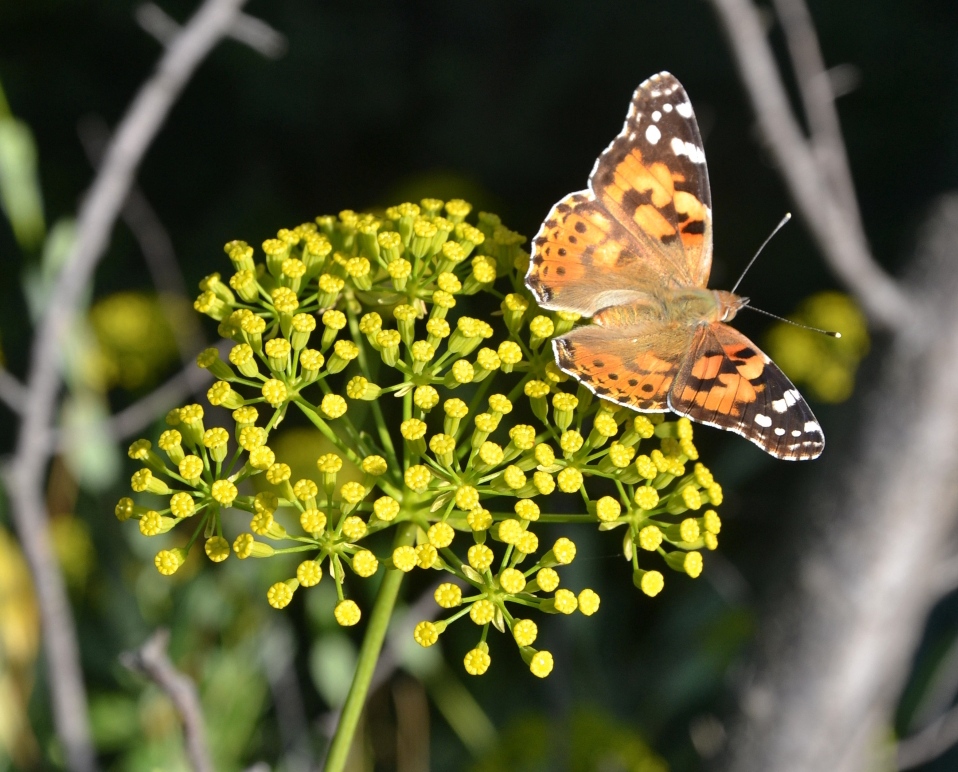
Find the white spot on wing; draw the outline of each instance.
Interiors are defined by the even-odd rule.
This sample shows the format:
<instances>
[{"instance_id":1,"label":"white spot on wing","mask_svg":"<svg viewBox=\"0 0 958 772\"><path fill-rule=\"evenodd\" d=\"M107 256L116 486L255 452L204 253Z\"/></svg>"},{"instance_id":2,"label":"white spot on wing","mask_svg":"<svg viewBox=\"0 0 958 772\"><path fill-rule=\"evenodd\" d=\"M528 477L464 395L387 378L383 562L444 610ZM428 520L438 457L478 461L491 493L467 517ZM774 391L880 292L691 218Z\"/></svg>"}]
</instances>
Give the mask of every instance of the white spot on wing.
<instances>
[{"instance_id":1,"label":"white spot on wing","mask_svg":"<svg viewBox=\"0 0 958 772\"><path fill-rule=\"evenodd\" d=\"M689 102L685 102L676 106L676 109L681 116L685 118L691 118L693 114L692 106Z\"/></svg>"},{"instance_id":2,"label":"white spot on wing","mask_svg":"<svg viewBox=\"0 0 958 772\"><path fill-rule=\"evenodd\" d=\"M788 409L788 405L786 399L780 399L772 401L771 405L774 411L778 413L784 413Z\"/></svg>"},{"instance_id":3,"label":"white spot on wing","mask_svg":"<svg viewBox=\"0 0 958 772\"><path fill-rule=\"evenodd\" d=\"M661 119L662 115L661 111L655 110L652 114L652 118L653 122L657 122Z\"/></svg>"},{"instance_id":4,"label":"white spot on wing","mask_svg":"<svg viewBox=\"0 0 958 772\"><path fill-rule=\"evenodd\" d=\"M790 389L785 392L783 396L788 405L788 406L792 406L800 399L800 395L798 391L794 389Z\"/></svg>"},{"instance_id":5,"label":"white spot on wing","mask_svg":"<svg viewBox=\"0 0 958 772\"><path fill-rule=\"evenodd\" d=\"M771 426L772 422L771 418L763 414L756 414L754 421L759 425L766 428Z\"/></svg>"},{"instance_id":6,"label":"white spot on wing","mask_svg":"<svg viewBox=\"0 0 958 772\"><path fill-rule=\"evenodd\" d=\"M797 437L801 436L802 432L799 430L792 430L791 434L793 437Z\"/></svg>"},{"instance_id":7,"label":"white spot on wing","mask_svg":"<svg viewBox=\"0 0 958 772\"><path fill-rule=\"evenodd\" d=\"M661 137L661 132L655 124L650 124L647 128L645 134L646 139L650 144L655 145Z\"/></svg>"},{"instance_id":8,"label":"white spot on wing","mask_svg":"<svg viewBox=\"0 0 958 772\"><path fill-rule=\"evenodd\" d=\"M663 107L664 112L669 113L671 113L673 109L674 109L672 104L668 103L665 103Z\"/></svg>"},{"instance_id":9,"label":"white spot on wing","mask_svg":"<svg viewBox=\"0 0 958 772\"><path fill-rule=\"evenodd\" d=\"M804 431L807 433L811 433L815 432L820 433L821 429L820 425L814 421L807 421L804 426Z\"/></svg>"},{"instance_id":10,"label":"white spot on wing","mask_svg":"<svg viewBox=\"0 0 958 772\"><path fill-rule=\"evenodd\" d=\"M679 156L686 155L693 163L700 164L705 164L705 156L703 150L692 143L683 140L677 137L673 137L670 143L671 149L675 155Z\"/></svg>"},{"instance_id":11,"label":"white spot on wing","mask_svg":"<svg viewBox=\"0 0 958 772\"><path fill-rule=\"evenodd\" d=\"M780 427L774 428L774 432L776 436L782 436L785 434L785 430Z\"/></svg>"}]
</instances>

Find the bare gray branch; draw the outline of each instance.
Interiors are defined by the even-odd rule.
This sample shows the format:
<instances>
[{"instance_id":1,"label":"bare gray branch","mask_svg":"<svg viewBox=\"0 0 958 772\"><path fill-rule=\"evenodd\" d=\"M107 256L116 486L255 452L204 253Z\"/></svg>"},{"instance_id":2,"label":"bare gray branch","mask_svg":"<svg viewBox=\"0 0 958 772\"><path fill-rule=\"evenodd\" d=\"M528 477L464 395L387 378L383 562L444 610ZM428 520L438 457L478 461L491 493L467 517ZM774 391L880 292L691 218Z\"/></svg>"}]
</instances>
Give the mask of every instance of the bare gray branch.
<instances>
[{"instance_id":1,"label":"bare gray branch","mask_svg":"<svg viewBox=\"0 0 958 772\"><path fill-rule=\"evenodd\" d=\"M123 653L119 659L124 666L147 677L159 686L172 702L182 722L188 758L195 772L212 772L213 768L209 754L201 705L195 684L190 679L175 668L169 658L167 651L170 635L167 629L159 629L137 651Z\"/></svg>"},{"instance_id":2,"label":"bare gray branch","mask_svg":"<svg viewBox=\"0 0 958 772\"><path fill-rule=\"evenodd\" d=\"M849 175L840 169L833 174L823 171L817 156L804 136L792 110L757 10L751 0L711 0L728 38L742 80L755 110L762 135L804 220L832 270L855 296L874 325L893 330L904 324L913 313L912 302L896 283L875 261L858 219L848 215L847 198L853 194ZM832 98L827 73L822 69L821 74L806 72L803 79L809 92L807 100L815 117L814 129L826 132L820 144L830 154L837 153L844 158L843 145L836 148L829 116L834 107L826 109L821 102ZM797 44L809 67L821 62L816 41L812 55L810 46ZM783 4L791 10L796 0Z\"/></svg>"},{"instance_id":3,"label":"bare gray branch","mask_svg":"<svg viewBox=\"0 0 958 772\"><path fill-rule=\"evenodd\" d=\"M190 298L185 279L179 265L170 235L157 214L140 188L134 182L121 211L121 217L138 243L165 314L172 330L183 365L189 366L197 352L206 342L202 327L193 314L182 314L178 304L188 308ZM78 132L81 143L92 166L96 169L101 163L103 152L109 141L109 129L102 119L92 116L80 121Z\"/></svg>"},{"instance_id":4,"label":"bare gray branch","mask_svg":"<svg viewBox=\"0 0 958 772\"><path fill-rule=\"evenodd\" d=\"M246 45L266 58L277 59L285 55L288 45L286 37L262 20L241 12L237 16L227 36ZM178 32L180 25L161 8L154 3L148 2L137 7L134 13L135 19L142 29L159 41L164 47Z\"/></svg>"},{"instance_id":5,"label":"bare gray branch","mask_svg":"<svg viewBox=\"0 0 958 772\"><path fill-rule=\"evenodd\" d=\"M14 376L4 368L0 367L0 400L13 412L18 414L22 412L27 398L27 391L23 384Z\"/></svg>"},{"instance_id":6,"label":"bare gray branch","mask_svg":"<svg viewBox=\"0 0 958 772\"><path fill-rule=\"evenodd\" d=\"M64 336L92 280L94 271L106 248L114 223L129 191L136 170L172 106L201 61L231 27L244 0L206 0L167 48L150 78L143 84L124 116L105 153L103 167L82 202L78 216L75 241L54 286L48 307L34 338L26 384L30 399L25 403L9 480L13 517L35 585L44 633L43 637L55 722L68 769L86 772L97 767L89 733L85 691L74 624L63 581L50 542L43 487L50 446L49 439L61 387L60 350Z\"/></svg>"},{"instance_id":7,"label":"bare gray branch","mask_svg":"<svg viewBox=\"0 0 958 772\"><path fill-rule=\"evenodd\" d=\"M858 446L831 462L842 465L823 482L807 506L808 539L796 583L777 599L763 629L757 673L742 695L745 719L733 736L730 769L745 772L774 769L778 772L861 772L877 768L874 755L892 715L930 607L939 597L940 585L928 567L939 564L948 554L958 501L958 335L958 310L953 301L958 285L953 249L958 236L958 195L942 201L929 222L911 274L910 291L920 298L922 311L895 338L874 395L862 420ZM907 526L902 527L902 512L908 512Z\"/></svg>"}]
</instances>

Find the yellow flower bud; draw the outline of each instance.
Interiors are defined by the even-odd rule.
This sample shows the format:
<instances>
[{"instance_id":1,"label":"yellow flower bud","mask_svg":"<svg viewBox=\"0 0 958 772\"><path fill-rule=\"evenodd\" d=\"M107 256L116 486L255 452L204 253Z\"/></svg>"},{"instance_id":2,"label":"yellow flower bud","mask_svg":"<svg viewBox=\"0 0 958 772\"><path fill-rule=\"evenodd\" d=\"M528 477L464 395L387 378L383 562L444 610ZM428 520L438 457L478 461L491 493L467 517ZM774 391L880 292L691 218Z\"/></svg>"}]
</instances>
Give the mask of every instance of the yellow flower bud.
<instances>
[{"instance_id":1,"label":"yellow flower bud","mask_svg":"<svg viewBox=\"0 0 958 772\"><path fill-rule=\"evenodd\" d=\"M464 658L464 666L467 673L471 675L481 675L488 671L491 663L491 658L488 652L488 645L483 642L477 647L467 652Z\"/></svg>"},{"instance_id":2,"label":"yellow flower bud","mask_svg":"<svg viewBox=\"0 0 958 772\"><path fill-rule=\"evenodd\" d=\"M664 536L661 530L656 525L648 525L641 529L638 535L638 545L643 549L649 551L655 551L661 546Z\"/></svg>"},{"instance_id":3,"label":"yellow flower bud","mask_svg":"<svg viewBox=\"0 0 958 772\"><path fill-rule=\"evenodd\" d=\"M597 612L600 606L600 596L591 589L583 589L578 596L578 609L584 616L590 616Z\"/></svg>"},{"instance_id":4,"label":"yellow flower bud","mask_svg":"<svg viewBox=\"0 0 958 772\"><path fill-rule=\"evenodd\" d=\"M469 618L476 624L481 626L490 623L495 618L496 608L492 602L486 599L481 599L472 604L469 611Z\"/></svg>"},{"instance_id":5,"label":"yellow flower bud","mask_svg":"<svg viewBox=\"0 0 958 772\"><path fill-rule=\"evenodd\" d=\"M540 678L545 678L552 672L554 665L554 661L550 652L542 650L535 653L529 662L529 667L532 674Z\"/></svg>"},{"instance_id":6,"label":"yellow flower bud","mask_svg":"<svg viewBox=\"0 0 958 772\"><path fill-rule=\"evenodd\" d=\"M596 503L596 515L599 520L603 522L613 522L621 515L621 504L615 499L609 496L602 496Z\"/></svg>"},{"instance_id":7,"label":"yellow flower bud","mask_svg":"<svg viewBox=\"0 0 958 772\"><path fill-rule=\"evenodd\" d=\"M539 520L540 512L539 506L535 502L530 499L523 499L516 502L514 509L516 513L522 520L531 521Z\"/></svg>"},{"instance_id":8,"label":"yellow flower bud","mask_svg":"<svg viewBox=\"0 0 958 772\"><path fill-rule=\"evenodd\" d=\"M404 475L404 480L407 486L412 490L418 493L422 493L427 489L432 478L432 475L427 466L421 465L415 465L407 469Z\"/></svg>"},{"instance_id":9,"label":"yellow flower bud","mask_svg":"<svg viewBox=\"0 0 958 772\"><path fill-rule=\"evenodd\" d=\"M462 599L462 591L459 586L451 583L443 583L435 590L434 597L439 606L446 609L450 609L460 606Z\"/></svg>"},{"instance_id":10,"label":"yellow flower bud","mask_svg":"<svg viewBox=\"0 0 958 772\"><path fill-rule=\"evenodd\" d=\"M302 587L309 587L317 585L322 580L323 573L321 564L315 560L307 560L300 563L296 572L296 577Z\"/></svg>"},{"instance_id":11,"label":"yellow flower bud","mask_svg":"<svg viewBox=\"0 0 958 772\"><path fill-rule=\"evenodd\" d=\"M361 612L357 604L353 601L348 599L338 602L334 610L334 616L338 624L345 627L357 625L361 618Z\"/></svg>"},{"instance_id":12,"label":"yellow flower bud","mask_svg":"<svg viewBox=\"0 0 958 772\"><path fill-rule=\"evenodd\" d=\"M478 571L485 571L490 567L493 561L494 557L493 551L487 546L483 544L474 544L467 550L467 561L471 567Z\"/></svg>"},{"instance_id":13,"label":"yellow flower bud","mask_svg":"<svg viewBox=\"0 0 958 772\"><path fill-rule=\"evenodd\" d=\"M559 574L552 568L547 567L539 570L536 575L536 583L541 590L545 592L554 592L559 584Z\"/></svg>"},{"instance_id":14,"label":"yellow flower bud","mask_svg":"<svg viewBox=\"0 0 958 772\"><path fill-rule=\"evenodd\" d=\"M526 580L522 572L514 568L505 568L502 572L499 578L500 585L507 593L514 594L522 593L526 585Z\"/></svg>"},{"instance_id":15,"label":"yellow flower bud","mask_svg":"<svg viewBox=\"0 0 958 772\"><path fill-rule=\"evenodd\" d=\"M371 551L367 550L361 550L353 556L351 564L353 569L357 575L366 578L373 576L378 571L379 561Z\"/></svg>"},{"instance_id":16,"label":"yellow flower bud","mask_svg":"<svg viewBox=\"0 0 958 772\"><path fill-rule=\"evenodd\" d=\"M326 514L316 508L308 508L301 513L300 518L300 524L304 531L311 534L317 534L325 530L327 522Z\"/></svg>"}]
</instances>

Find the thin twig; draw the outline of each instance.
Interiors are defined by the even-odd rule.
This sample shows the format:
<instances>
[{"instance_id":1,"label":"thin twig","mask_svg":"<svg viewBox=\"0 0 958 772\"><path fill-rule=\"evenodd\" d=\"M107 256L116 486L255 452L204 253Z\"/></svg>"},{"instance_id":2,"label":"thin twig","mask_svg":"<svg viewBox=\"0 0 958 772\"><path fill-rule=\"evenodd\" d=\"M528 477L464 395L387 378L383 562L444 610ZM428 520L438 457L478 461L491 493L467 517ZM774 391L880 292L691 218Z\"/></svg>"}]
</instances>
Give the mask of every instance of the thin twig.
<instances>
[{"instance_id":1,"label":"thin twig","mask_svg":"<svg viewBox=\"0 0 958 772\"><path fill-rule=\"evenodd\" d=\"M198 367L192 360L178 373L148 394L103 422L97 428L98 432L115 442L122 441L139 433L171 408L182 402L189 396L200 393L213 379L209 372ZM65 449L65 438L62 432L56 430L53 434L56 450L59 452ZM221 341L217 347L223 357L231 345L231 341Z\"/></svg>"},{"instance_id":2,"label":"thin twig","mask_svg":"<svg viewBox=\"0 0 958 772\"><path fill-rule=\"evenodd\" d=\"M187 754L194 772L212 772L213 768L207 743L203 716L197 689L192 680L175 668L169 658L167 651L170 636L169 629L159 629L138 650L121 654L120 661L127 668L147 677L159 686L172 702L182 722Z\"/></svg>"},{"instance_id":3,"label":"thin twig","mask_svg":"<svg viewBox=\"0 0 958 772\"><path fill-rule=\"evenodd\" d=\"M138 243L152 281L157 291L161 305L175 339L182 363L186 366L192 364L195 355L206 343L202 327L193 313L182 314L183 309L189 307L189 292L170 236L159 217L139 187L134 182L121 211L121 217ZM94 169L98 168L109 139L109 129L103 120L94 115L81 120L78 126L78 135L87 157Z\"/></svg>"},{"instance_id":4,"label":"thin twig","mask_svg":"<svg viewBox=\"0 0 958 772\"><path fill-rule=\"evenodd\" d=\"M142 86L124 116L105 154L103 165L80 206L74 243L60 272L33 341L26 386L30 399L26 401L9 480L13 517L34 581L44 632L44 643L55 723L69 769L86 772L97 767L90 737L85 693L75 628L62 576L52 549L42 488L50 449L49 438L61 385L59 365L63 340L109 241L112 228L130 188L136 170L172 106L197 67L230 28L244 0L206 0L164 52L155 71Z\"/></svg>"},{"instance_id":5,"label":"thin twig","mask_svg":"<svg viewBox=\"0 0 958 772\"><path fill-rule=\"evenodd\" d=\"M810 140L820 168L828 179L848 218L850 227L864 234L852 175L836 107L832 80L822 54L809 10L803 0L773 0L777 15L784 33L810 131Z\"/></svg>"},{"instance_id":6,"label":"thin twig","mask_svg":"<svg viewBox=\"0 0 958 772\"><path fill-rule=\"evenodd\" d=\"M231 38L246 45L266 58L277 59L285 55L288 45L286 37L262 20L240 12L227 34ZM163 45L167 45L175 36L180 28L179 24L161 8L154 3L148 2L137 7L134 13L137 22L143 30L152 36Z\"/></svg>"},{"instance_id":7,"label":"thin twig","mask_svg":"<svg viewBox=\"0 0 958 772\"><path fill-rule=\"evenodd\" d=\"M900 741L897 747L897 765L899 770L911 769L935 760L958 743L958 706L954 706L922 730Z\"/></svg>"},{"instance_id":8,"label":"thin twig","mask_svg":"<svg viewBox=\"0 0 958 772\"><path fill-rule=\"evenodd\" d=\"M914 314L912 302L899 286L874 260L859 223L846 215L846 209L830 184L792 111L757 9L751 0L711 0L728 38L740 75L754 108L762 134L786 184L813 236L831 268L855 296L874 325L886 329L899 329Z\"/></svg>"},{"instance_id":9,"label":"thin twig","mask_svg":"<svg viewBox=\"0 0 958 772\"><path fill-rule=\"evenodd\" d=\"M19 414L23 411L27 398L27 391L23 384L5 368L0 367L0 400L14 413Z\"/></svg>"}]
</instances>

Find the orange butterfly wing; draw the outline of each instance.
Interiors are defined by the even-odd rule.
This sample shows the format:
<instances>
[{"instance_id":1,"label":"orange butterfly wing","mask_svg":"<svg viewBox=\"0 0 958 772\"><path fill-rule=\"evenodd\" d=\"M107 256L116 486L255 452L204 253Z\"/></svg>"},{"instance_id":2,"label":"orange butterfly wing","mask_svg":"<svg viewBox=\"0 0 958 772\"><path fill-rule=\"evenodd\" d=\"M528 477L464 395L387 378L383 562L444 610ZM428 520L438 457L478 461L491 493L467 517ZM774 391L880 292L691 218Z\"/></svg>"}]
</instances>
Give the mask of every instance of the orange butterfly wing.
<instances>
[{"instance_id":1,"label":"orange butterfly wing","mask_svg":"<svg viewBox=\"0 0 958 772\"><path fill-rule=\"evenodd\" d=\"M681 285L705 287L709 277L712 255L711 197L702 140L688 95L677 79L669 73L660 73L642 83L634 94L623 129L597 160L590 178L590 188L609 213L627 229L641 252L661 252L673 267L671 274Z\"/></svg>"},{"instance_id":2,"label":"orange butterfly wing","mask_svg":"<svg viewBox=\"0 0 958 772\"><path fill-rule=\"evenodd\" d=\"M798 391L776 365L741 332L723 323L699 326L688 355L684 360L673 382L668 400L671 410L693 420L740 434L777 458L792 460L814 459L820 455L824 447L823 433L811 410Z\"/></svg>"},{"instance_id":3,"label":"orange butterfly wing","mask_svg":"<svg viewBox=\"0 0 958 772\"><path fill-rule=\"evenodd\" d=\"M552 341L559 368L576 377L598 396L634 409L649 412L664 412L669 410L668 397L691 341L691 335L669 336L669 331L661 325L650 325L642 327L607 327L590 325L577 328Z\"/></svg>"},{"instance_id":4,"label":"orange butterfly wing","mask_svg":"<svg viewBox=\"0 0 958 772\"><path fill-rule=\"evenodd\" d=\"M590 177L590 189L568 196L553 207L535 238L526 284L544 308L573 311L589 317L605 307L627 303L660 287L706 286L711 264L711 199L700 134L685 91L674 77L664 72L644 82L635 92L623 130L597 160Z\"/></svg>"},{"instance_id":5,"label":"orange butterfly wing","mask_svg":"<svg viewBox=\"0 0 958 772\"><path fill-rule=\"evenodd\" d=\"M555 205L535 238L526 283L542 308L573 311L589 317L605 307L627 303L645 294L673 273L674 267L657 252L651 249L643 253L630 234L590 193L586 191L570 195Z\"/></svg>"}]
</instances>

